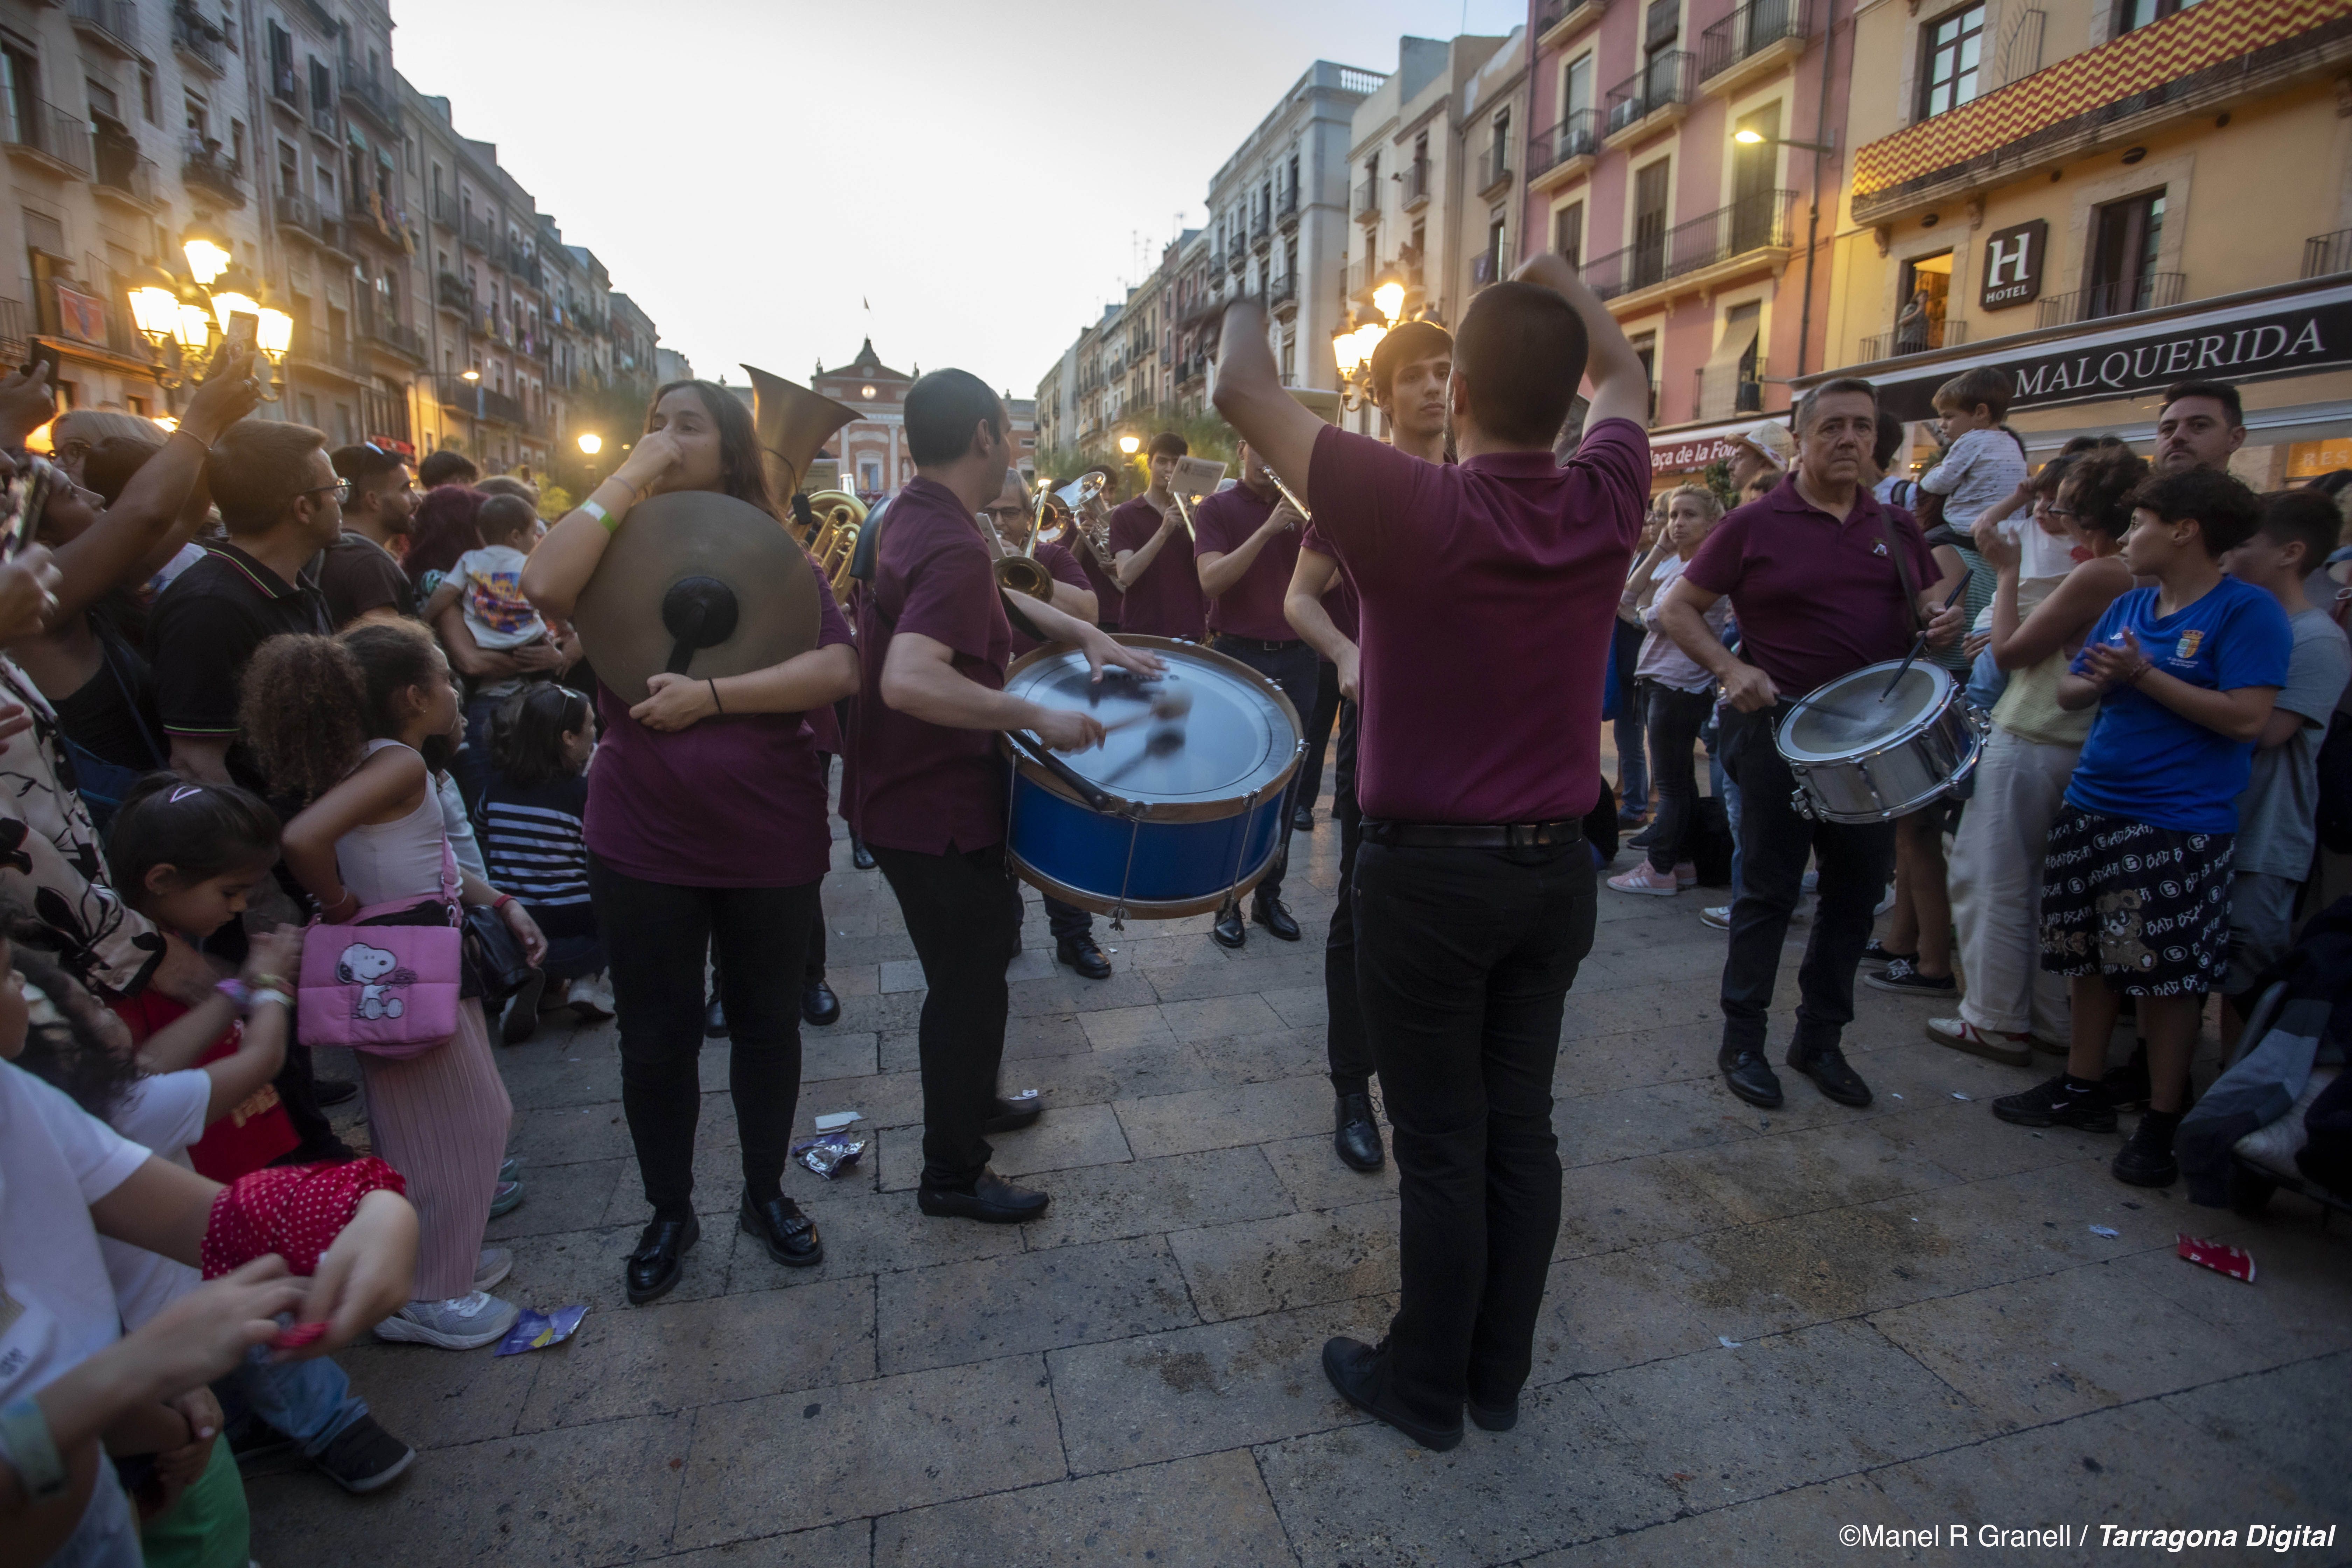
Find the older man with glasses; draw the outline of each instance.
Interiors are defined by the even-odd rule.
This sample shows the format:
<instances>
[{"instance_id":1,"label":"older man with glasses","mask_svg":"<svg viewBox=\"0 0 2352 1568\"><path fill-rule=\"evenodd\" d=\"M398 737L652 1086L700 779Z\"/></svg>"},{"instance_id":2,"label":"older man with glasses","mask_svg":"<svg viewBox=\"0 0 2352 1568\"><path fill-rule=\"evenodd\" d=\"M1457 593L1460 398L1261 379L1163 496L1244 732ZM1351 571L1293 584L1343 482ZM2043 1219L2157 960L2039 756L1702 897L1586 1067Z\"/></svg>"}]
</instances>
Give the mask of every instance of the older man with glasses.
<instances>
[{"instance_id":1,"label":"older man with glasses","mask_svg":"<svg viewBox=\"0 0 2352 1568\"><path fill-rule=\"evenodd\" d=\"M418 495L404 457L370 442L339 447L331 458L335 471L349 486L339 538L326 548L315 574L337 628L361 619L413 617L416 612L413 587L391 549L394 539L404 539L410 531Z\"/></svg>"}]
</instances>

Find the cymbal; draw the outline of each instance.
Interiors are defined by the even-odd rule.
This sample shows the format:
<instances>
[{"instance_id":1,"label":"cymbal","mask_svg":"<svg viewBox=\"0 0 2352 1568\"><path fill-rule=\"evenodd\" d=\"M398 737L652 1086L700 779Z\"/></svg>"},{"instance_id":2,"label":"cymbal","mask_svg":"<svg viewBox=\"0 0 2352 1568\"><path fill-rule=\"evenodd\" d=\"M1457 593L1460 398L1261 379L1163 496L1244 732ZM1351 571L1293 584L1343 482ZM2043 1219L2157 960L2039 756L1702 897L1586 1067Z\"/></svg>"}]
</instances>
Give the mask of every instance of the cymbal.
<instances>
[{"instance_id":1,"label":"cymbal","mask_svg":"<svg viewBox=\"0 0 2352 1568\"><path fill-rule=\"evenodd\" d=\"M671 669L698 679L721 678L772 667L816 647L820 621L817 583L803 550L775 519L751 504L714 491L685 491L654 496L630 510L579 599L572 620L597 676L630 705L646 698L650 675Z\"/></svg>"}]
</instances>

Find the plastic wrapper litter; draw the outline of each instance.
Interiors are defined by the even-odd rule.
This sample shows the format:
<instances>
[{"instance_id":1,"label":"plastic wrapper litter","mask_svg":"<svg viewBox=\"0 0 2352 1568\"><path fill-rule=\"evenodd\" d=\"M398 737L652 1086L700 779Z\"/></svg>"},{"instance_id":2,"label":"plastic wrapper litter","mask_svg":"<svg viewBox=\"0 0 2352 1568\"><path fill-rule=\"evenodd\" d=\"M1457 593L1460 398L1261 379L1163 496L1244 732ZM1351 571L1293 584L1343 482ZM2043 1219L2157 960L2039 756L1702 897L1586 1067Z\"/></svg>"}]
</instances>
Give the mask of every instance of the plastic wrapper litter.
<instances>
[{"instance_id":1,"label":"plastic wrapper litter","mask_svg":"<svg viewBox=\"0 0 2352 1568\"><path fill-rule=\"evenodd\" d=\"M559 1343L575 1331L588 1310L584 1304L574 1304L544 1314L533 1309L524 1309L494 1352L495 1356L508 1356Z\"/></svg>"},{"instance_id":2,"label":"plastic wrapper litter","mask_svg":"<svg viewBox=\"0 0 2352 1568\"><path fill-rule=\"evenodd\" d=\"M867 1146L867 1140L853 1136L844 1131L833 1131L792 1145L790 1154L817 1174L828 1180L837 1179L839 1173L856 1161Z\"/></svg>"}]
</instances>

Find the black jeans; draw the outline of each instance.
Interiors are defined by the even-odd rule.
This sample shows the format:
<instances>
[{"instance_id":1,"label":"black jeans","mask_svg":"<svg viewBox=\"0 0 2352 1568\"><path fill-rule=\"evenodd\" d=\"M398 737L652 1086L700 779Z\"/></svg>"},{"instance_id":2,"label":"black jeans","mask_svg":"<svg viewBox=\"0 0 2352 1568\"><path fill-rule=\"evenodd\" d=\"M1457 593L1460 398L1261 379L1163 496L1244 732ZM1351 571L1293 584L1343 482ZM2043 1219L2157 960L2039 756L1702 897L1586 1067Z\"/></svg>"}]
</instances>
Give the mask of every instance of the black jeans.
<instances>
[{"instance_id":1,"label":"black jeans","mask_svg":"<svg viewBox=\"0 0 2352 1568\"><path fill-rule=\"evenodd\" d=\"M1311 808L1319 800L1328 750L1342 702L1335 664L1318 657L1318 684L1312 714L1301 713L1307 727L1307 753L1301 763L1293 805Z\"/></svg>"},{"instance_id":2,"label":"black jeans","mask_svg":"<svg viewBox=\"0 0 2352 1568\"><path fill-rule=\"evenodd\" d=\"M992 1152L982 1129L994 1100L1009 1005L1005 969L1018 952L1022 906L1017 886L1006 873L1003 843L979 850L935 855L875 846L871 849L899 905L929 987L919 1023L919 1050L924 1104L924 1184L969 1192Z\"/></svg>"},{"instance_id":3,"label":"black jeans","mask_svg":"<svg viewBox=\"0 0 2352 1568\"><path fill-rule=\"evenodd\" d=\"M1682 858L1697 795L1695 758L1698 732L1715 710L1713 691L1685 692L1648 679L1638 683L1645 721L1645 736L1650 773L1658 795L1657 814L1647 854L1653 869L1669 874Z\"/></svg>"},{"instance_id":4,"label":"black jeans","mask_svg":"<svg viewBox=\"0 0 2352 1568\"><path fill-rule=\"evenodd\" d=\"M1304 641L1288 642L1271 648L1263 641L1233 637L1221 634L1213 638L1211 647L1246 665L1272 680L1290 701L1303 725L1315 709L1319 656ZM1300 780L1295 773L1276 819L1278 847L1270 868L1256 888L1255 896L1265 900L1279 898L1287 865L1291 816L1301 797L1296 793Z\"/></svg>"},{"instance_id":5,"label":"black jeans","mask_svg":"<svg viewBox=\"0 0 2352 1568\"><path fill-rule=\"evenodd\" d=\"M1740 878L1732 910L1721 991L1725 1048L1763 1050L1780 955L1810 852L1818 858L1818 902L1799 978L1796 1038L1803 1045L1834 1045L1853 1016L1854 976L1895 860L1895 825L1848 825L1811 821L1799 815L1790 803L1796 782L1771 737L1792 704L1784 702L1768 712L1727 712L1723 723L1724 765L1739 788Z\"/></svg>"},{"instance_id":6,"label":"black jeans","mask_svg":"<svg viewBox=\"0 0 2352 1568\"><path fill-rule=\"evenodd\" d=\"M608 949L623 1065L623 1101L648 1200L658 1218L683 1218L691 1213L693 1149L700 1102L699 1058L704 1043L705 959L717 959L716 983L730 1025L730 1083L740 1132L746 1192L756 1202L779 1196L797 1103L802 1059L799 977L816 903L817 882L781 888L711 888L662 884L625 876L591 854L589 871L591 894Z\"/></svg>"},{"instance_id":7,"label":"black jeans","mask_svg":"<svg viewBox=\"0 0 2352 1568\"><path fill-rule=\"evenodd\" d=\"M1633 673L1646 633L1641 626L1620 619L1613 623L1616 709L1613 723L1613 739L1620 763L1618 787L1620 813L1646 814L1649 806L1650 777L1646 767L1640 697Z\"/></svg>"},{"instance_id":8,"label":"black jeans","mask_svg":"<svg viewBox=\"0 0 2352 1568\"><path fill-rule=\"evenodd\" d=\"M1333 818L1340 831L1339 868L1335 903L1327 936L1325 961L1328 1023L1327 1055L1330 1080L1336 1094L1366 1093L1376 1066L1366 1037L1356 972L1356 941L1353 900L1355 868L1361 842L1361 815L1355 795L1359 710L1356 703L1344 700L1339 709L1334 776Z\"/></svg>"},{"instance_id":9,"label":"black jeans","mask_svg":"<svg viewBox=\"0 0 2352 1568\"><path fill-rule=\"evenodd\" d=\"M1590 850L1582 844L1519 851L1363 847L1354 868L1360 995L1391 1119L1400 1180L1402 1291L1383 1374L1395 1399L1413 1416L1444 1427L1458 1425L1463 1400L1502 1405L1516 1396L1530 1371L1532 1338L1560 1219L1561 1183L1551 1090L1566 994L1594 937L1596 883Z\"/></svg>"}]
</instances>

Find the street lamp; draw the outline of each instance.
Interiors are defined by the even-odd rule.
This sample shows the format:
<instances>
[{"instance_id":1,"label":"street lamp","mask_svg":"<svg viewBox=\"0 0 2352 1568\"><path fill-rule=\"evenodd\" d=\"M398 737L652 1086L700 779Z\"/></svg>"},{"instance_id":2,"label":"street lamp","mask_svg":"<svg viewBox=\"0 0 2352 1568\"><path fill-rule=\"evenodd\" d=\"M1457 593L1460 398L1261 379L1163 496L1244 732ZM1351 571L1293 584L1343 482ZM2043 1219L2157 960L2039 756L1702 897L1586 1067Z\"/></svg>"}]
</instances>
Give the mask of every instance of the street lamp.
<instances>
[{"instance_id":1,"label":"street lamp","mask_svg":"<svg viewBox=\"0 0 2352 1568\"><path fill-rule=\"evenodd\" d=\"M274 370L290 347L292 321L289 315L263 302L266 293L226 260L227 252L200 230L193 230L184 246L194 281L185 284L160 266L148 266L129 293L134 324L157 358L157 384L167 392L181 387L219 335L225 335L233 317L241 312L257 318L255 346ZM275 395L265 383L262 396L275 401Z\"/></svg>"},{"instance_id":2,"label":"street lamp","mask_svg":"<svg viewBox=\"0 0 2352 1568\"><path fill-rule=\"evenodd\" d=\"M1732 140L1742 146L1761 146L1769 145L1785 146L1823 154L1832 154L1836 151L1834 128L1831 132L1831 141L1825 143L1785 138L1743 127L1734 132Z\"/></svg>"},{"instance_id":3,"label":"street lamp","mask_svg":"<svg viewBox=\"0 0 2352 1568\"><path fill-rule=\"evenodd\" d=\"M480 372L476 368L470 367L460 373L460 379L471 384L480 382Z\"/></svg>"},{"instance_id":4,"label":"street lamp","mask_svg":"<svg viewBox=\"0 0 2352 1568\"><path fill-rule=\"evenodd\" d=\"M601 436L593 432L586 432L580 435L577 439L578 447L583 455L593 457L600 453L603 444Z\"/></svg>"},{"instance_id":5,"label":"street lamp","mask_svg":"<svg viewBox=\"0 0 2352 1568\"><path fill-rule=\"evenodd\" d=\"M1118 443L1118 448L1123 455L1130 458L1136 455L1140 448L1141 443L1139 436L1129 434L1119 437Z\"/></svg>"},{"instance_id":6,"label":"street lamp","mask_svg":"<svg viewBox=\"0 0 2352 1568\"><path fill-rule=\"evenodd\" d=\"M1402 278L1391 268L1372 289L1372 301L1385 320L1393 323L1401 315L1407 289Z\"/></svg>"}]
</instances>

